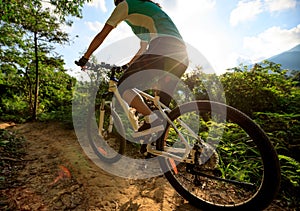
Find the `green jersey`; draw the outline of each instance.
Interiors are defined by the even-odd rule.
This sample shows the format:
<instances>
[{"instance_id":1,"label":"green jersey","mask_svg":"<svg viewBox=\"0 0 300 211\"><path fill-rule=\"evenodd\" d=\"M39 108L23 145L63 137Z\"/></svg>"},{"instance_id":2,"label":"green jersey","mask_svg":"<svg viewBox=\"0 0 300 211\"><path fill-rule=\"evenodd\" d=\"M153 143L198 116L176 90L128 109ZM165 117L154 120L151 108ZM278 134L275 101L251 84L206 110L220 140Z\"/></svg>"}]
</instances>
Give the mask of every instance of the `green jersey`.
<instances>
[{"instance_id":1,"label":"green jersey","mask_svg":"<svg viewBox=\"0 0 300 211\"><path fill-rule=\"evenodd\" d=\"M149 42L151 40L157 37L166 36L171 36L183 40L177 28L170 18L159 6L154 3L145 1L137 0L124 0L123 2L119 3L109 18L106 23L111 26L116 27L121 21L125 21L132 29L133 31L141 40Z\"/></svg>"}]
</instances>

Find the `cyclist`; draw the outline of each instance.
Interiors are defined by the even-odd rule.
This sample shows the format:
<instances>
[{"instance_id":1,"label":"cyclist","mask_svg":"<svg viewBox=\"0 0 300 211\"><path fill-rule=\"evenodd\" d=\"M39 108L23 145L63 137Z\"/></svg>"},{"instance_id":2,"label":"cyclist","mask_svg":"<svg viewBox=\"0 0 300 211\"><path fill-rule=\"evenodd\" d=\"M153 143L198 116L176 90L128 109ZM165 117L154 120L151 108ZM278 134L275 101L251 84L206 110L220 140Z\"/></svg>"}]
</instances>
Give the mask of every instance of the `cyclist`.
<instances>
[{"instance_id":1,"label":"cyclist","mask_svg":"<svg viewBox=\"0 0 300 211\"><path fill-rule=\"evenodd\" d=\"M163 131L164 127L162 121L156 113L151 111L150 108L146 105L141 96L132 89L144 85L145 82L152 82L157 76L158 72L161 77L157 82L160 92L160 101L166 105L169 105L172 93L176 86L179 78L183 75L188 65L188 57L185 44L176 26L167 14L161 9L160 5L150 0L114 0L116 7L100 32L98 33L90 44L87 51L79 61L74 63L80 66L84 66L87 62L93 52L100 46L107 36L120 22L125 21L131 28L134 33L140 40L140 48L134 57L130 60L128 64L121 66L125 71L120 79L118 87L123 99L132 107L145 116L145 122L133 136L138 137L158 132ZM133 78L129 77L147 69L146 77ZM161 70L166 71L177 77L170 77L170 74L163 74L154 70Z\"/></svg>"}]
</instances>

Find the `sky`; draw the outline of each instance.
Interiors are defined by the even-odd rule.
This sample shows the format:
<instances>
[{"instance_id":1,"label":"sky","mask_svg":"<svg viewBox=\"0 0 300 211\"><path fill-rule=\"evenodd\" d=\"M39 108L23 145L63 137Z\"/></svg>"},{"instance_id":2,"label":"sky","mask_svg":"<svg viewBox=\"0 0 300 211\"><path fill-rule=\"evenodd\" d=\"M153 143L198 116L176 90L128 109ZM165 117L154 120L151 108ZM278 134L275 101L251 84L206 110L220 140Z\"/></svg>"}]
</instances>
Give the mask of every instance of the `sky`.
<instances>
[{"instance_id":1,"label":"sky","mask_svg":"<svg viewBox=\"0 0 300 211\"><path fill-rule=\"evenodd\" d=\"M180 32L185 42L192 46L204 56L214 69L217 74L222 74L229 68L235 67L241 64L250 64L261 61L275 55L292 48L300 43L300 0L158 0L154 1L160 3L164 11L169 15L176 25ZM85 4L83 8L83 19L73 18L74 24L70 27L62 26L62 28L68 32L72 41L70 45L57 48L57 52L62 55L66 62L65 68L71 70L70 73L74 73L81 69L74 65L74 60L78 60L86 50L89 44L96 34L101 30L114 8L113 0L93 0L91 3ZM119 40L133 36L131 29L124 23L122 23L112 31L102 45L94 54L105 54L104 49ZM135 48L131 44L129 48ZM138 48L138 39L136 44Z\"/></svg>"}]
</instances>

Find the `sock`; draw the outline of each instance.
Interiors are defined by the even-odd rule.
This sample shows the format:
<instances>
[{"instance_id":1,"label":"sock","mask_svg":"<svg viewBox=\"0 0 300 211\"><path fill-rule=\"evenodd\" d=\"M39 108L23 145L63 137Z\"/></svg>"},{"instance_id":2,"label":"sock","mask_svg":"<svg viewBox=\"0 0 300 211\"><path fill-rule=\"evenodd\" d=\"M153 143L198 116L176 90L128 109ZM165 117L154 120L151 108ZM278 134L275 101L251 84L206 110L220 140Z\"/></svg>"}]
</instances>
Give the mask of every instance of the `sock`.
<instances>
[{"instance_id":1,"label":"sock","mask_svg":"<svg viewBox=\"0 0 300 211\"><path fill-rule=\"evenodd\" d=\"M153 113L149 114L151 115L145 116L145 122L149 124L153 123L154 121L158 119L158 118L157 114Z\"/></svg>"}]
</instances>

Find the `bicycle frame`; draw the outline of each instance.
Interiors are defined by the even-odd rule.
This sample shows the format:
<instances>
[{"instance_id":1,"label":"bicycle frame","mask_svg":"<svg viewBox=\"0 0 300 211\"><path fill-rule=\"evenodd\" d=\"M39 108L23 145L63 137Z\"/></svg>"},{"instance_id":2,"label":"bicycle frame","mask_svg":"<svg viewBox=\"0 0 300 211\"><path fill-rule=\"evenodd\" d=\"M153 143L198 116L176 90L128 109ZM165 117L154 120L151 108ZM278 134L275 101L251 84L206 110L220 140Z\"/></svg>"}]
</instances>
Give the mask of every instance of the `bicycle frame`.
<instances>
[{"instance_id":1,"label":"bicycle frame","mask_svg":"<svg viewBox=\"0 0 300 211\"><path fill-rule=\"evenodd\" d=\"M162 103L160 101L159 96L155 95L154 97L134 87L134 90L146 99L152 101L159 110L161 114L174 129L178 135L182 143L184 144L185 148L165 147L165 151L155 150L149 143L147 146L147 151L152 154L169 158L177 161L189 163L193 164L195 161L195 151L192 146L191 147L186 139L178 129L174 123L173 123L165 112L165 111L170 113L171 109ZM128 119L133 129L137 132L137 127L136 120L131 113L129 105L124 101L119 92L117 86L117 82L111 78L109 82L109 87L108 91L114 93L116 99L120 104ZM104 104L109 103L112 111L114 109L112 101L106 101L103 99L100 107L99 128L99 134L102 136L104 117ZM178 120L182 127L189 131L189 132L195 139L199 140L199 136L182 121ZM113 123L113 119L111 115L108 132L112 132ZM183 157L178 156L172 153L179 153L184 154Z\"/></svg>"}]
</instances>

